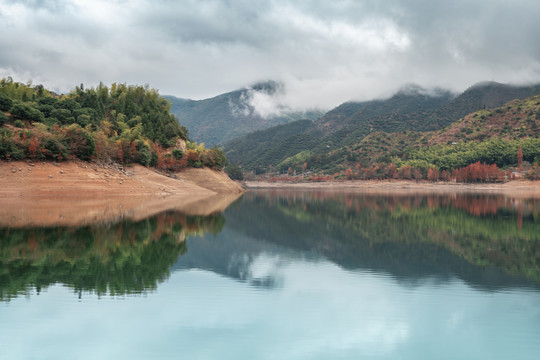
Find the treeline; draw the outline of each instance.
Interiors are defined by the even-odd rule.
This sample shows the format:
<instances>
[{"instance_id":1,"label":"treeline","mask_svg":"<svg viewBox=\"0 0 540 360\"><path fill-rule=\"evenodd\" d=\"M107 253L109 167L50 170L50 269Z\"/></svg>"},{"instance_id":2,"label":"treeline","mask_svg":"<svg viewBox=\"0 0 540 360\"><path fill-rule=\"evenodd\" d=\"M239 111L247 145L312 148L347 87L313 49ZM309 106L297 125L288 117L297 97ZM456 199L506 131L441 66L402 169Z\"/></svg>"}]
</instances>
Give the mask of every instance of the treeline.
<instances>
[{"instance_id":1,"label":"treeline","mask_svg":"<svg viewBox=\"0 0 540 360\"><path fill-rule=\"evenodd\" d=\"M134 163L166 169L177 169L187 166L199 167L204 166L222 168L226 160L220 148L205 149L203 144L197 144L187 141L187 131L170 112L170 103L159 95L157 91L146 86L129 86L125 84L113 84L109 87L100 83L96 88L85 89L82 84L66 95L57 95L40 85L24 84L13 81L10 77L0 80L0 159L10 159L19 160L24 158L62 160L76 158L87 160L114 161L125 164Z\"/></svg>"},{"instance_id":2,"label":"treeline","mask_svg":"<svg viewBox=\"0 0 540 360\"><path fill-rule=\"evenodd\" d=\"M426 136L415 132L393 134L376 133L368 137L355 147L346 147L323 154L307 151L291 156L273 168L277 174L309 174L308 178L322 174L331 174L340 179L411 179L474 181L466 176L460 176L459 172L474 164L495 165L501 175L484 178L480 181L500 181L518 176L534 179L540 179L540 139L536 138L507 139L496 137L481 142L475 141L430 145L426 143ZM518 174L511 175L514 170L520 170Z\"/></svg>"},{"instance_id":3,"label":"treeline","mask_svg":"<svg viewBox=\"0 0 540 360\"><path fill-rule=\"evenodd\" d=\"M518 175L510 170L503 170L498 168L496 164L489 164L477 162L464 167L450 170L452 171L444 170L440 171L435 167L428 167L427 170L409 165L404 165L398 168L395 164L380 164L365 168L361 167L349 168L342 174L336 174L336 178L344 178L350 180L387 180L392 179L413 180L446 181L469 182L500 182L513 179Z\"/></svg>"}]
</instances>

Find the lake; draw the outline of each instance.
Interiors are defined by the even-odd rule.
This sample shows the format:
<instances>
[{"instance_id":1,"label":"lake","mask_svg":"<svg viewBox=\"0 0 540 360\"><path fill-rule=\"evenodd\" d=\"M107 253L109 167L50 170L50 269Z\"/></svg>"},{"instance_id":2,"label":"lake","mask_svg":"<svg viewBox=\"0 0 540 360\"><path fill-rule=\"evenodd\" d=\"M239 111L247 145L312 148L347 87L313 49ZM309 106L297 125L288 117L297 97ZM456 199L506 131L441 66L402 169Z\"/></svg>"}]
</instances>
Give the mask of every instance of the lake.
<instances>
[{"instance_id":1,"label":"lake","mask_svg":"<svg viewBox=\"0 0 540 360\"><path fill-rule=\"evenodd\" d=\"M186 215L173 210L140 220L127 220L76 227L0 228L0 359L370 359L538 359L540 355L540 200L489 194L412 194L377 195L332 191L250 190L223 212L207 216Z\"/></svg>"}]
</instances>

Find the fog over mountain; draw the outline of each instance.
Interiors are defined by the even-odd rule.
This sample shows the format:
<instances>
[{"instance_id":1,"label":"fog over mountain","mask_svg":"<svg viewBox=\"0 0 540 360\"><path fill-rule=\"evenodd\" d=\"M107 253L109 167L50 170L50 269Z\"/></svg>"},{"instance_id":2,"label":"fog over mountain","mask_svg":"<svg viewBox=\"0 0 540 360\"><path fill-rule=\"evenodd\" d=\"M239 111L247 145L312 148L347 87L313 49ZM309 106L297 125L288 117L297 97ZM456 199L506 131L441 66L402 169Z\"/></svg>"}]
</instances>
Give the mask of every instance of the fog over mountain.
<instances>
[{"instance_id":1,"label":"fog over mountain","mask_svg":"<svg viewBox=\"0 0 540 360\"><path fill-rule=\"evenodd\" d=\"M440 87L459 93L473 83L484 80L518 84L540 82L540 45L536 35L540 33L540 2L533 0L504 1L464 0L437 2L424 0L298 1L273 0L268 2L208 0L174 2L162 0L107 1L57 0L0 0L0 77L11 76L17 81L41 83L60 92L68 92L75 82L95 87L98 83L126 82L132 84L148 84L163 93L182 98L205 99L262 81L273 80L284 85L278 97L251 99L259 112L271 113L278 107L301 109L317 108L329 109L349 100L366 100L389 95L404 84L414 83L426 88Z\"/></svg>"}]
</instances>

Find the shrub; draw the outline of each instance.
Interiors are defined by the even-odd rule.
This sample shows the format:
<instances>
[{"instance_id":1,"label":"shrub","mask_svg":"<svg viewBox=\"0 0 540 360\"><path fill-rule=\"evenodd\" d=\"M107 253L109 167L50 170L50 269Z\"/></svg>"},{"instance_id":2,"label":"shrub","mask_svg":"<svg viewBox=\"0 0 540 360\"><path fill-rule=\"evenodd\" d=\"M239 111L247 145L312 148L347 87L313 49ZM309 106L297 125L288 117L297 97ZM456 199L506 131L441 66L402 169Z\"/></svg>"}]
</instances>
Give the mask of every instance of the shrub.
<instances>
[{"instance_id":1,"label":"shrub","mask_svg":"<svg viewBox=\"0 0 540 360\"><path fill-rule=\"evenodd\" d=\"M8 97L3 94L0 94L0 111L9 111L13 105L13 101Z\"/></svg>"},{"instance_id":2,"label":"shrub","mask_svg":"<svg viewBox=\"0 0 540 360\"><path fill-rule=\"evenodd\" d=\"M64 158L68 156L67 150L65 146L61 142L56 139L49 139L45 141L44 145L45 149L47 149L53 158L58 159Z\"/></svg>"},{"instance_id":3,"label":"shrub","mask_svg":"<svg viewBox=\"0 0 540 360\"><path fill-rule=\"evenodd\" d=\"M4 125L8 120L9 118L2 112L0 112L0 126Z\"/></svg>"},{"instance_id":4,"label":"shrub","mask_svg":"<svg viewBox=\"0 0 540 360\"><path fill-rule=\"evenodd\" d=\"M71 111L67 109L56 109L50 112L51 117L58 119L62 124L70 124L74 122L74 120L72 117Z\"/></svg>"},{"instance_id":5,"label":"shrub","mask_svg":"<svg viewBox=\"0 0 540 360\"><path fill-rule=\"evenodd\" d=\"M29 119L31 115L31 108L28 106L22 103L17 103L12 106L12 107L10 111L12 115L20 119Z\"/></svg>"},{"instance_id":6,"label":"shrub","mask_svg":"<svg viewBox=\"0 0 540 360\"><path fill-rule=\"evenodd\" d=\"M91 121L91 116L89 115L79 115L77 118L77 124L78 124L83 127L84 127L90 123Z\"/></svg>"},{"instance_id":7,"label":"shrub","mask_svg":"<svg viewBox=\"0 0 540 360\"><path fill-rule=\"evenodd\" d=\"M196 150L188 149L187 152L187 162L188 166L193 167L199 168L203 165L202 164L199 158L199 154Z\"/></svg>"},{"instance_id":8,"label":"shrub","mask_svg":"<svg viewBox=\"0 0 540 360\"><path fill-rule=\"evenodd\" d=\"M225 171L229 176L232 180L243 180L244 176L242 171L240 167L236 164L230 164L225 167Z\"/></svg>"},{"instance_id":9,"label":"shrub","mask_svg":"<svg viewBox=\"0 0 540 360\"><path fill-rule=\"evenodd\" d=\"M173 149L172 152L173 157L177 160L181 159L183 156L183 151L180 149Z\"/></svg>"},{"instance_id":10,"label":"shrub","mask_svg":"<svg viewBox=\"0 0 540 360\"><path fill-rule=\"evenodd\" d=\"M24 124L21 120L17 120L14 122L14 126L18 127L19 128L24 128Z\"/></svg>"}]
</instances>

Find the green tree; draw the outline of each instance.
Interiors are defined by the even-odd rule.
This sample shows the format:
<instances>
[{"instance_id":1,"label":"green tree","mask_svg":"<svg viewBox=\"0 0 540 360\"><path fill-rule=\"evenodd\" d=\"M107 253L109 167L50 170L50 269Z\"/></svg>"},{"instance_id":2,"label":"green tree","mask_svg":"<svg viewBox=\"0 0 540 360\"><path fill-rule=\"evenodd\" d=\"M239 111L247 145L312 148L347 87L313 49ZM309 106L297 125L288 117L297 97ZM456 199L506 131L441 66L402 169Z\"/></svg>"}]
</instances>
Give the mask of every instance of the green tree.
<instances>
[{"instance_id":1,"label":"green tree","mask_svg":"<svg viewBox=\"0 0 540 360\"><path fill-rule=\"evenodd\" d=\"M13 101L7 96L1 93L0 94L0 111L9 111L13 105Z\"/></svg>"},{"instance_id":2,"label":"green tree","mask_svg":"<svg viewBox=\"0 0 540 360\"><path fill-rule=\"evenodd\" d=\"M225 167L225 171L229 176L232 180L240 180L240 181L244 179L244 176L242 171L240 167L236 164L229 164Z\"/></svg>"}]
</instances>

